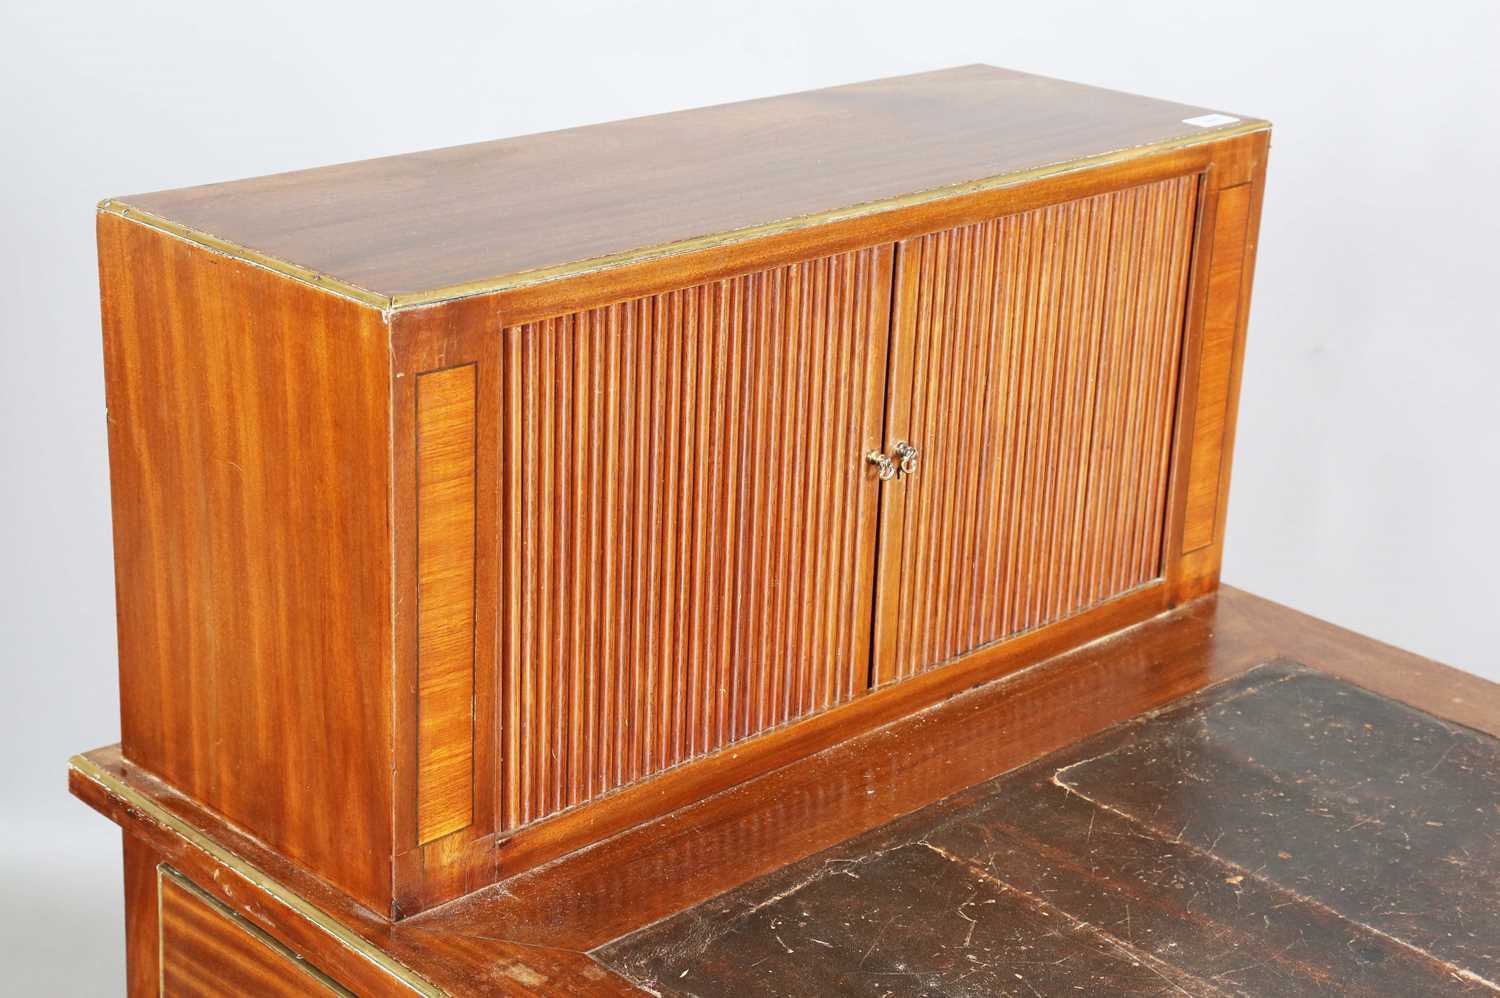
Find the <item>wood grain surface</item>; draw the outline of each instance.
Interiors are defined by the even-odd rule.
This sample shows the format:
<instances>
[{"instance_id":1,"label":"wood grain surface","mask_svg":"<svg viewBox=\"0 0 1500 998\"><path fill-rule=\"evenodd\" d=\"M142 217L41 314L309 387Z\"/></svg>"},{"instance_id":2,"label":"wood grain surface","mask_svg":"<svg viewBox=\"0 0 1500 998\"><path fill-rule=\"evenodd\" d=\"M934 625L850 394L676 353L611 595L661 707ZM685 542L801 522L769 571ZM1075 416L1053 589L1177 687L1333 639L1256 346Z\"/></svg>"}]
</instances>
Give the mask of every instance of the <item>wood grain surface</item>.
<instances>
[{"instance_id":1,"label":"wood grain surface","mask_svg":"<svg viewBox=\"0 0 1500 998\"><path fill-rule=\"evenodd\" d=\"M157 867L161 862L160 857L139 838L126 832L122 832L125 931L126 993L130 998L160 998L160 952Z\"/></svg>"},{"instance_id":2,"label":"wood grain surface","mask_svg":"<svg viewBox=\"0 0 1500 998\"><path fill-rule=\"evenodd\" d=\"M1185 553L1200 549L1214 541L1219 502L1220 483L1236 337L1238 331L1247 237L1249 229L1250 186L1244 183L1220 192L1213 224L1213 249L1208 275L1208 299L1202 339L1192 437L1191 458L1182 546Z\"/></svg>"},{"instance_id":3,"label":"wood grain surface","mask_svg":"<svg viewBox=\"0 0 1500 998\"><path fill-rule=\"evenodd\" d=\"M473 364L418 375L416 391L416 445L418 505L418 716L417 805L419 842L425 843L471 825L474 817L475 751L475 681L476 437L477 383Z\"/></svg>"},{"instance_id":4,"label":"wood grain surface","mask_svg":"<svg viewBox=\"0 0 1500 998\"><path fill-rule=\"evenodd\" d=\"M301 998L352 994L175 872L164 867L159 869L160 955L160 994L165 998L213 998L224 995L254 995L269 998Z\"/></svg>"},{"instance_id":5,"label":"wood grain surface","mask_svg":"<svg viewBox=\"0 0 1500 998\"><path fill-rule=\"evenodd\" d=\"M122 198L121 203L386 297L430 293L636 250L791 224L814 215L879 211L882 202L924 192L946 197L977 181L1054 167L1090 157L1136 155L1152 144L1210 141L1248 122L1210 130L1183 123L1205 109L985 66L971 66L739 103L260 178Z\"/></svg>"},{"instance_id":6,"label":"wood grain surface","mask_svg":"<svg viewBox=\"0 0 1500 998\"><path fill-rule=\"evenodd\" d=\"M378 313L110 215L98 218L124 754L373 905L384 908L390 889L391 815L391 636L386 326Z\"/></svg>"},{"instance_id":7,"label":"wood grain surface","mask_svg":"<svg viewBox=\"0 0 1500 998\"><path fill-rule=\"evenodd\" d=\"M503 712L505 732L504 828L515 828L790 721L849 700L865 687L878 479L862 455L880 443L889 295L889 251L868 249L513 328L502 332L504 489L501 499Z\"/></svg>"},{"instance_id":8,"label":"wood grain surface","mask_svg":"<svg viewBox=\"0 0 1500 998\"><path fill-rule=\"evenodd\" d=\"M908 676L992 642L1064 618L1142 585L1161 575L1171 435L1198 177L1187 176L944 231L902 245L920 260L902 271L917 290L898 292L897 339L910 339L908 370L892 376L910 378L909 413L897 414L891 437L902 436L921 450L920 471L894 486L905 492L899 516L887 516L882 558L900 559L899 592L881 600L896 612L895 635L876 671L880 682Z\"/></svg>"},{"instance_id":9,"label":"wood grain surface","mask_svg":"<svg viewBox=\"0 0 1500 998\"><path fill-rule=\"evenodd\" d=\"M1167 542L1167 575L1175 600L1191 599L1216 587L1220 579L1240 390L1242 382L1261 210L1266 188L1269 135L1265 133L1242 146L1242 154L1224 158L1207 171L1193 273L1174 462L1172 503ZM1224 217L1224 244L1219 241L1219 218Z\"/></svg>"}]
</instances>

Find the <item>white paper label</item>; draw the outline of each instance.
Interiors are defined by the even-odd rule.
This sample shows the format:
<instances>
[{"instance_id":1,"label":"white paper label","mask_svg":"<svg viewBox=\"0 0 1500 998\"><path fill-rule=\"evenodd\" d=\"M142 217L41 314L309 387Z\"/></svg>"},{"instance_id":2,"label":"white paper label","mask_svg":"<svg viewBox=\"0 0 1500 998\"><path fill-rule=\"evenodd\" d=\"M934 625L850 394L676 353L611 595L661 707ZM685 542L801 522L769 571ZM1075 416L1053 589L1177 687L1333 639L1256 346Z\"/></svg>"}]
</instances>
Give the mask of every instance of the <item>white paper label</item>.
<instances>
[{"instance_id":1,"label":"white paper label","mask_svg":"<svg viewBox=\"0 0 1500 998\"><path fill-rule=\"evenodd\" d=\"M1220 113L1211 113L1183 119L1183 123L1203 128L1213 127L1238 122L1240 118Z\"/></svg>"}]
</instances>

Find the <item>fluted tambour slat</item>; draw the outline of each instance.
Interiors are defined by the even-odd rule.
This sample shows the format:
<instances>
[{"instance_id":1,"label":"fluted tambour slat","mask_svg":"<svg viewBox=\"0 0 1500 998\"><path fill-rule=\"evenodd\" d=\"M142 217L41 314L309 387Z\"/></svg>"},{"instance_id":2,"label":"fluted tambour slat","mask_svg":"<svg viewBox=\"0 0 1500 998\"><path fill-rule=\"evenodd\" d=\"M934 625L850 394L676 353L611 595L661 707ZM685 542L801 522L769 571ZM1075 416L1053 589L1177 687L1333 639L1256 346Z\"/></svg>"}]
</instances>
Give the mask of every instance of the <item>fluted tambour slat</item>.
<instances>
[{"instance_id":1,"label":"fluted tambour slat","mask_svg":"<svg viewBox=\"0 0 1500 998\"><path fill-rule=\"evenodd\" d=\"M884 680L914 674L983 645L1067 617L1155 579L1160 574L1173 414L1198 179L1186 176L931 234L908 245L919 257L909 433L922 452L920 473L900 483L906 490L897 640L892 662L880 664Z\"/></svg>"},{"instance_id":2,"label":"fluted tambour slat","mask_svg":"<svg viewBox=\"0 0 1500 998\"><path fill-rule=\"evenodd\" d=\"M502 355L502 530L503 826L514 829L793 719L847 700L866 684L877 487L861 458L867 441L879 441L889 301L888 255L868 249L504 329Z\"/></svg>"}]
</instances>

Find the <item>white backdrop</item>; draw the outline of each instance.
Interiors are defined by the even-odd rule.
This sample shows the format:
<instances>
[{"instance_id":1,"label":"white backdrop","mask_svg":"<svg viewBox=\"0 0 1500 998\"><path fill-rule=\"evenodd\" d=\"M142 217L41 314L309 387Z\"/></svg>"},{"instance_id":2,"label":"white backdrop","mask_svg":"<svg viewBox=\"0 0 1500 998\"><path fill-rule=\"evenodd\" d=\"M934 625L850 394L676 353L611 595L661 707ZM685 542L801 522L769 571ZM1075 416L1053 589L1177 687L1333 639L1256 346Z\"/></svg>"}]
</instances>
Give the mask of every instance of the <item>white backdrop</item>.
<instances>
[{"instance_id":1,"label":"white backdrop","mask_svg":"<svg viewBox=\"0 0 1500 998\"><path fill-rule=\"evenodd\" d=\"M147 4L9 0L0 11L0 288L4 294L0 450L0 960L16 993L114 994L123 986L118 839L113 827L64 794L66 755L118 739L114 612L92 209L101 198L556 128L979 61L1269 118L1276 124L1250 331L1226 554L1225 580L1500 681L1500 518L1496 518L1500 255L1500 126L1496 126L1500 17L1492 0L1390 4L1141 2L1135 4L761 0L752 3L376 4L154 2Z\"/></svg>"}]
</instances>

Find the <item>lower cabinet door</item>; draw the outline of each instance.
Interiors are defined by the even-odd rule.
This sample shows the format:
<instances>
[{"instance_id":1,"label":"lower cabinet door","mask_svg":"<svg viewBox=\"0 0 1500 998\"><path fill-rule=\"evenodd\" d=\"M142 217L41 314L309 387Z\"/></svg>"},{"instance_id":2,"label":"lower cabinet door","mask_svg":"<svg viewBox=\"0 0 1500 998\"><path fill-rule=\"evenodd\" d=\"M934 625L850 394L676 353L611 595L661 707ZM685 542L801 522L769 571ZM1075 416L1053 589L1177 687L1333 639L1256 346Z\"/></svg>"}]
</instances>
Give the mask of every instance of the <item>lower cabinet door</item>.
<instances>
[{"instance_id":1,"label":"lower cabinet door","mask_svg":"<svg viewBox=\"0 0 1500 998\"><path fill-rule=\"evenodd\" d=\"M1195 174L1077 200L909 240L899 247L887 448L896 457L904 446L916 449L908 473L889 483L883 499L875 679L884 683L917 674L983 646L1069 617L1157 579L1161 573L1179 362L1199 179Z\"/></svg>"},{"instance_id":2,"label":"lower cabinet door","mask_svg":"<svg viewBox=\"0 0 1500 998\"><path fill-rule=\"evenodd\" d=\"M243 995L270 996L347 995L351 994L271 937L220 903L174 870L164 866L158 868L160 991L166 997Z\"/></svg>"}]
</instances>

